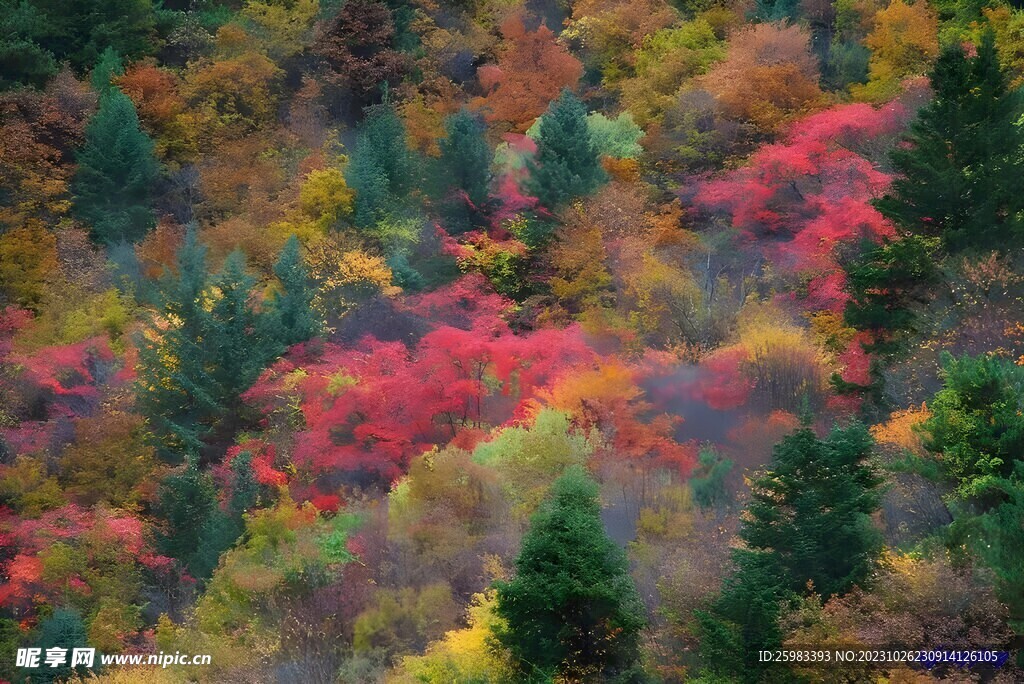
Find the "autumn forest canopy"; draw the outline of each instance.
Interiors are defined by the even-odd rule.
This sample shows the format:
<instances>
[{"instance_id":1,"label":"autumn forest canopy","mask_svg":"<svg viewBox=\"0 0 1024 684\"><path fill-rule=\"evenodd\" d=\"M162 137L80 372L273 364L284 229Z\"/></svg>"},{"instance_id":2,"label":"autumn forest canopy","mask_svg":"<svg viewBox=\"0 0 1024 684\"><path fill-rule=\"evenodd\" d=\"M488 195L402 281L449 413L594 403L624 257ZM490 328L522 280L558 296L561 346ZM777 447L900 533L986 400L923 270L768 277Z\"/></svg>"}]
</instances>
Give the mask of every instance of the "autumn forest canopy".
<instances>
[{"instance_id":1,"label":"autumn forest canopy","mask_svg":"<svg viewBox=\"0 0 1024 684\"><path fill-rule=\"evenodd\" d=\"M0 683L547 683L1024 682L1024 12L1019 3L995 0L0 0ZM1001 653L998 662L946 663L765 661L766 650L887 649ZM25 665L19 652L93 647L99 654L208 653L207 666Z\"/></svg>"}]
</instances>

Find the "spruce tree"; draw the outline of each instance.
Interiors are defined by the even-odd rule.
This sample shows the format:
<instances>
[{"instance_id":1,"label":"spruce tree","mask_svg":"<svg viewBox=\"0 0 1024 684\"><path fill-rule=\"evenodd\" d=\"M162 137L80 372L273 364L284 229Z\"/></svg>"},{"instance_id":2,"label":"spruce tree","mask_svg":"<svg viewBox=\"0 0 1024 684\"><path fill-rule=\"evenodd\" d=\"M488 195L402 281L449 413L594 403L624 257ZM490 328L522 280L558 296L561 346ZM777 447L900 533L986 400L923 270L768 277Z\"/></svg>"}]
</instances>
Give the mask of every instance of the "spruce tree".
<instances>
[{"instance_id":1,"label":"spruce tree","mask_svg":"<svg viewBox=\"0 0 1024 684\"><path fill-rule=\"evenodd\" d=\"M180 461L183 456L200 454L208 441L229 439L240 418L240 394L254 382L266 363L280 348L275 344L269 344L261 333L266 330L265 315L255 312L251 303L253 280L246 274L242 254L236 253L227 259L223 270L212 282L207 278L204 248L190 230L178 256L177 276L165 278L160 298L163 319L155 322L141 339L138 390L138 401L161 455L170 461Z\"/></svg>"},{"instance_id":2,"label":"spruce tree","mask_svg":"<svg viewBox=\"0 0 1024 684\"><path fill-rule=\"evenodd\" d=\"M912 123L906 146L898 146L892 153L892 163L899 175L887 195L877 202L878 209L893 222L910 231L941 237L950 250L1003 248L1022 243L1024 200L1020 180L1024 177L1023 130L1016 124L1022 112L1019 92L1010 89L1007 78L1000 69L993 36L989 30L983 37L974 56L969 56L960 44L951 45L942 52L930 77L935 96Z\"/></svg>"},{"instance_id":3,"label":"spruce tree","mask_svg":"<svg viewBox=\"0 0 1024 684\"><path fill-rule=\"evenodd\" d=\"M119 54L112 48L108 47L101 55L90 77L90 83L93 90L100 95L106 94L114 87L112 83L113 79L124 74L124 68Z\"/></svg>"},{"instance_id":4,"label":"spruce tree","mask_svg":"<svg viewBox=\"0 0 1024 684\"><path fill-rule=\"evenodd\" d=\"M80 219L89 225L96 240L106 244L139 241L155 224L152 202L153 192L160 170L154 151L153 141L140 129L137 113L130 99L116 88L111 87L100 98L99 108L86 130L84 146L77 155L78 167L72 185L75 212Z\"/></svg>"},{"instance_id":5,"label":"spruce tree","mask_svg":"<svg viewBox=\"0 0 1024 684\"><path fill-rule=\"evenodd\" d=\"M497 583L497 613L507 624L496 636L512 652L524 681L548 681L555 676L574 681L614 676L630 669L638 658L638 636L645 623L643 608L631 577L624 552L606 535L601 520L597 486L578 465L573 467L554 483L550 497L534 516L515 564L516 574L511 581Z\"/></svg>"},{"instance_id":6,"label":"spruce tree","mask_svg":"<svg viewBox=\"0 0 1024 684\"><path fill-rule=\"evenodd\" d=\"M940 240L918 235L909 235L898 240L870 246L863 254L845 266L849 298L844 311L844 319L848 326L871 333L872 342L864 347L871 353L893 354L904 348L910 334L914 332L917 325L917 308L930 300L935 287L941 279L936 259Z\"/></svg>"},{"instance_id":7,"label":"spruce tree","mask_svg":"<svg viewBox=\"0 0 1024 684\"><path fill-rule=\"evenodd\" d=\"M293 345L310 339L318 335L322 329L321 321L315 310L313 303L316 291L301 256L299 240L293 234L285 244L273 269L281 288L274 291L269 300L268 330L266 332L266 339L273 340L282 350Z\"/></svg>"},{"instance_id":8,"label":"spruce tree","mask_svg":"<svg viewBox=\"0 0 1024 684\"><path fill-rule=\"evenodd\" d=\"M67 658L65 663L54 667L45 666L29 671L29 678L20 680L38 684L60 681L66 681L72 676L88 677L99 668L99 658L95 659L94 668L87 668L81 665L71 668L70 663L72 651L76 648L89 648L86 629L81 616L78 611L68 608L58 608L40 622L37 640L33 645L41 648L44 656L47 650L53 648L67 649ZM24 676L25 670L18 674Z\"/></svg>"},{"instance_id":9,"label":"spruce tree","mask_svg":"<svg viewBox=\"0 0 1024 684\"><path fill-rule=\"evenodd\" d=\"M414 173L414 161L406 143L406 133L404 125L392 106L385 104L368 108L366 117L358 132L355 149L346 174L347 183L356 191L354 218L356 225L361 228L370 228L394 211L413 189Z\"/></svg>"},{"instance_id":10,"label":"spruce tree","mask_svg":"<svg viewBox=\"0 0 1024 684\"><path fill-rule=\"evenodd\" d=\"M697 612L702 634L702 659L709 670L748 681L761 681L771 669L758 662L758 651L780 646L782 636L777 622L786 601L806 593L809 587L824 597L845 593L868 576L882 548L881 536L870 518L879 505L879 477L866 462L873 442L864 426L854 425L845 429L835 429L826 440L819 440L807 426L784 438L775 448L769 470L753 480L751 497L738 534L745 546L734 552L735 573L725 581L722 594L709 611Z\"/></svg>"},{"instance_id":11,"label":"spruce tree","mask_svg":"<svg viewBox=\"0 0 1024 684\"><path fill-rule=\"evenodd\" d=\"M550 209L558 208L573 198L589 194L606 180L606 174L600 164L598 152L593 142L587 120L587 113L582 103L568 90L564 90L559 98L552 103L540 123L537 139L538 149L536 159L530 162L530 177L528 185L530 192L540 200L541 204Z\"/></svg>"},{"instance_id":12,"label":"spruce tree","mask_svg":"<svg viewBox=\"0 0 1024 684\"><path fill-rule=\"evenodd\" d=\"M445 123L447 137L440 142L442 167L447 184L463 192L468 200L476 207L483 207L488 200L491 178L491 166L493 155L485 137L486 127L481 117L464 108L458 112L448 117Z\"/></svg>"},{"instance_id":13,"label":"spruce tree","mask_svg":"<svg viewBox=\"0 0 1024 684\"><path fill-rule=\"evenodd\" d=\"M264 326L264 315L254 310L251 301L255 280L246 273L244 255L236 250L226 259L221 272L213 281L217 296L211 308L213 334L206 350L210 355L209 370L218 390L218 402L230 415L236 412L239 396L256 380L266 363L277 350L277 345L257 334Z\"/></svg>"},{"instance_id":14,"label":"spruce tree","mask_svg":"<svg viewBox=\"0 0 1024 684\"><path fill-rule=\"evenodd\" d=\"M879 477L865 461L871 453L872 439L864 426L855 425L845 429L835 429L826 440L819 440L811 429L805 427L786 437L776 446L769 471L754 480L746 517L739 534L748 549L771 554L789 579L788 588L794 591L803 591L809 580L823 597L845 592L868 575L881 549L881 537L870 518L879 505Z\"/></svg>"},{"instance_id":15,"label":"spruce tree","mask_svg":"<svg viewBox=\"0 0 1024 684\"><path fill-rule=\"evenodd\" d=\"M205 304L207 286L206 249L198 240L193 230L189 230L177 257L177 275L164 277L158 297L163 319L154 321L147 334L139 339L138 403L161 455L170 461L178 461L187 453L199 453L212 419L222 410L218 401L220 393L208 369L208 344L217 341L213 319Z\"/></svg>"},{"instance_id":16,"label":"spruce tree","mask_svg":"<svg viewBox=\"0 0 1024 684\"><path fill-rule=\"evenodd\" d=\"M189 459L183 469L164 478L159 487L155 509L156 516L164 522L157 536L157 546L163 554L178 560L197 578L207 578L216 565L221 549L213 549L209 542L209 521L220 513L215 483L209 474L200 470L193 459Z\"/></svg>"}]
</instances>

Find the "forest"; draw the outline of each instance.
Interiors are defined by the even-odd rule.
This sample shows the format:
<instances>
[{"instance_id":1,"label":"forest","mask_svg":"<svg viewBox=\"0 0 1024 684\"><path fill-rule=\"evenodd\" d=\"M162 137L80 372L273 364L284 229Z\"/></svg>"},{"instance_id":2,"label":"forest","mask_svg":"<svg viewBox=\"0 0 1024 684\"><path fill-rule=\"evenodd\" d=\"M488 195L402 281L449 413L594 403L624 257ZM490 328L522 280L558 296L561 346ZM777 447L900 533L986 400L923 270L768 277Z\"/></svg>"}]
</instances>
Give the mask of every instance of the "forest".
<instances>
[{"instance_id":1,"label":"forest","mask_svg":"<svg viewBox=\"0 0 1024 684\"><path fill-rule=\"evenodd\" d=\"M1024 4L1018 0L0 0L0 684L516 684L632 684L1024 682ZM969 654L836 663L811 655L837 651ZM204 654L206 664L146 664L150 654ZM95 663L64 656L92 648Z\"/></svg>"}]
</instances>

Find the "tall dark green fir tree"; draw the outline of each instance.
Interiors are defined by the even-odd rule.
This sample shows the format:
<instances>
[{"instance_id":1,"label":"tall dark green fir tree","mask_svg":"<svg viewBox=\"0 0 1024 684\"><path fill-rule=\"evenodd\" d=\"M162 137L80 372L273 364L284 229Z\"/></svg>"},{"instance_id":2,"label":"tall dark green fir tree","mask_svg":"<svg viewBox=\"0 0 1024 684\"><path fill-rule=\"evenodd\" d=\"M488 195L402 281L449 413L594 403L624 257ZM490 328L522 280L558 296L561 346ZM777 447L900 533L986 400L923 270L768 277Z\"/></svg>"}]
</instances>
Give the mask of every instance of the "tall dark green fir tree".
<instances>
[{"instance_id":1,"label":"tall dark green fir tree","mask_svg":"<svg viewBox=\"0 0 1024 684\"><path fill-rule=\"evenodd\" d=\"M809 587L824 597L845 593L868 576L882 548L882 540L870 517L879 505L881 480L868 462L873 440L861 424L835 430L823 441L807 426L784 438L775 448L769 469L754 480L751 496L739 534L745 545L734 552L735 573L725 581L722 594L710 611L698 612L702 635L702 659L709 670L745 681L772 681L769 668L759 662L758 651L780 646L782 636L778 624L784 602L807 592Z\"/></svg>"},{"instance_id":2,"label":"tall dark green fir tree","mask_svg":"<svg viewBox=\"0 0 1024 684\"><path fill-rule=\"evenodd\" d=\"M579 466L571 468L553 484L551 495L532 519L515 564L516 574L511 581L497 583L497 612L508 624L497 636L503 645L511 651L520 669L521 681L550 681L555 675L570 681L596 681L625 673L637 663L639 633L645 622L643 607L629 572L627 560L622 550L606 535L601 520L597 486Z\"/></svg>"},{"instance_id":3,"label":"tall dark green fir tree","mask_svg":"<svg viewBox=\"0 0 1024 684\"><path fill-rule=\"evenodd\" d=\"M322 322L314 307L315 289L301 255L299 242L296 236L292 234L283 248L273 269L280 286L269 298L266 338L272 340L282 349L317 336L322 330Z\"/></svg>"},{"instance_id":4,"label":"tall dark green fir tree","mask_svg":"<svg viewBox=\"0 0 1024 684\"><path fill-rule=\"evenodd\" d=\"M239 252L228 258L221 273L211 281L207 276L204 248L190 230L178 255L177 276L164 278L160 300L161 314L141 339L138 385L138 401L161 455L169 461L179 461L186 455L201 455L207 442L229 440L240 419L240 394L254 382L266 363L279 349L278 345L269 343L259 334L265 329L264 314L255 311L251 303L253 280L245 272L244 261Z\"/></svg>"},{"instance_id":5,"label":"tall dark green fir tree","mask_svg":"<svg viewBox=\"0 0 1024 684\"><path fill-rule=\"evenodd\" d=\"M154 154L154 143L140 128L137 113L130 99L116 88L111 88L101 95L99 108L86 130L84 145L77 155L78 166L71 188L74 195L74 208L77 216L90 226L95 239L105 244L138 241L156 224L152 206L154 186L160 176L160 166Z\"/></svg>"},{"instance_id":6,"label":"tall dark green fir tree","mask_svg":"<svg viewBox=\"0 0 1024 684\"><path fill-rule=\"evenodd\" d=\"M890 156L898 175L888 194L875 203L883 214L905 230L943 238L948 249L1004 249L1024 242L1024 194L1021 190L1021 180L1024 176L1024 131L1017 123L1022 113L1020 93L1010 89L1006 75L1000 69L992 32L986 32L972 57L959 43L944 48L930 77L935 99L921 110L911 127L906 146L897 147Z\"/></svg>"},{"instance_id":7,"label":"tall dark green fir tree","mask_svg":"<svg viewBox=\"0 0 1024 684\"><path fill-rule=\"evenodd\" d=\"M347 183L356 191L354 218L356 225L361 228L369 228L397 209L401 202L412 191L414 183L414 159L407 146L405 126L390 103L367 108L366 116L359 130L353 155L346 173Z\"/></svg>"},{"instance_id":8,"label":"tall dark green fir tree","mask_svg":"<svg viewBox=\"0 0 1024 684\"><path fill-rule=\"evenodd\" d=\"M465 108L449 116L445 122L447 137L440 142L442 167L448 187L460 190L475 207L482 207L487 202L492 174L491 167L493 156L491 149L485 138L486 127L481 117Z\"/></svg>"},{"instance_id":9,"label":"tall dark green fir tree","mask_svg":"<svg viewBox=\"0 0 1024 684\"><path fill-rule=\"evenodd\" d=\"M593 142L587 122L586 107L567 89L552 103L540 122L537 140L538 151L535 160L530 163L529 191L540 200L541 204L550 209L558 208L573 198L591 193L605 181L607 176L600 164L599 154Z\"/></svg>"}]
</instances>

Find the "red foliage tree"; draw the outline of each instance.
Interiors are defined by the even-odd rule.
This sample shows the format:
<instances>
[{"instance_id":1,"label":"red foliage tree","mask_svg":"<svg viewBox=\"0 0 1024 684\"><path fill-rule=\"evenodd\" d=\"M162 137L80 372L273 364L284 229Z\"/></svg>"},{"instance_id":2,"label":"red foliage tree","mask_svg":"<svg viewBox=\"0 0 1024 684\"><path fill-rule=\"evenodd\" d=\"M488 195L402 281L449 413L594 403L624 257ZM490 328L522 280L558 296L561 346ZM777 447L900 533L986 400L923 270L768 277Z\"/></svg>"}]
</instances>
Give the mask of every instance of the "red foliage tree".
<instances>
[{"instance_id":1,"label":"red foliage tree","mask_svg":"<svg viewBox=\"0 0 1024 684\"><path fill-rule=\"evenodd\" d=\"M285 409L291 402L298 407L305 429L298 434L291 459L316 474L339 470L389 482L403 472L411 457L437 444L446 444L463 430L501 424L513 416L517 406L573 364L592 355L578 329L544 329L519 337L496 315L502 300L492 295L478 295L460 285L446 295L422 295L420 305L452 320L435 327L410 349L400 342L383 342L368 336L352 348L329 343L318 347L299 345L266 372L244 398L269 413Z\"/></svg>"},{"instance_id":2,"label":"red foliage tree","mask_svg":"<svg viewBox=\"0 0 1024 684\"><path fill-rule=\"evenodd\" d=\"M877 241L894 233L892 227L869 202L885 190L892 178L877 168L873 161L905 124L909 114L903 104L891 103L877 109L865 104L844 105L811 116L794 124L783 142L763 147L751 157L749 165L699 185L693 202L698 209L726 217L741 233L741 238L783 270L823 278L812 284L812 297L815 283L826 289L810 303L816 308L841 308L844 295L836 279L835 246L865 238Z\"/></svg>"}]
</instances>

